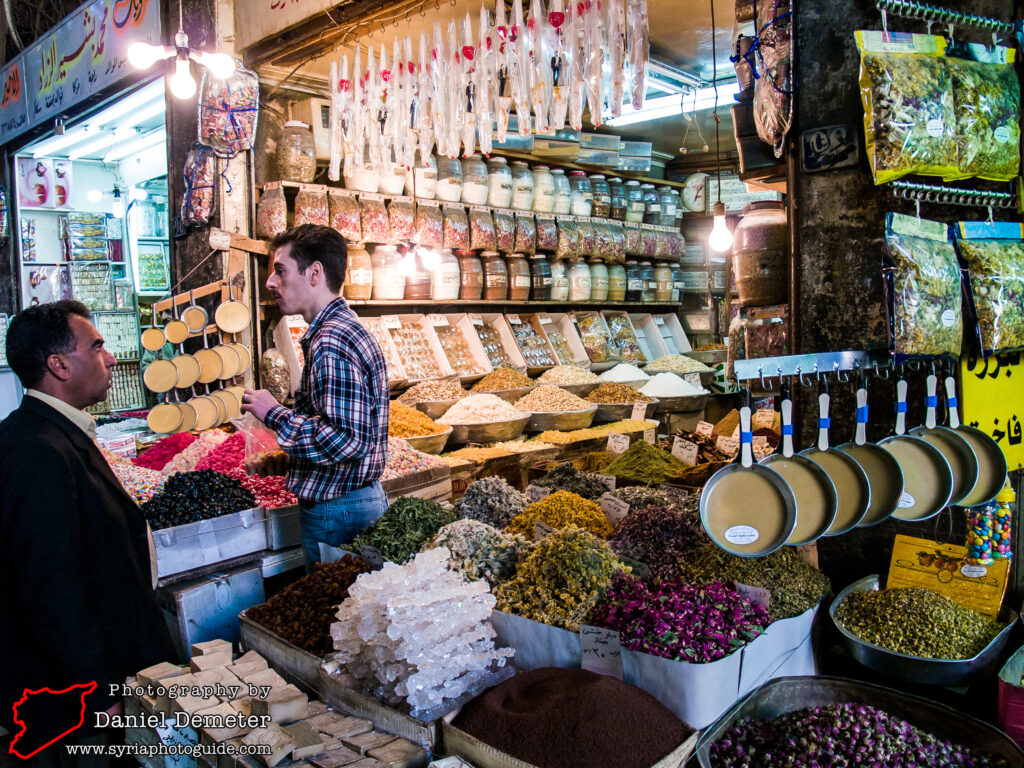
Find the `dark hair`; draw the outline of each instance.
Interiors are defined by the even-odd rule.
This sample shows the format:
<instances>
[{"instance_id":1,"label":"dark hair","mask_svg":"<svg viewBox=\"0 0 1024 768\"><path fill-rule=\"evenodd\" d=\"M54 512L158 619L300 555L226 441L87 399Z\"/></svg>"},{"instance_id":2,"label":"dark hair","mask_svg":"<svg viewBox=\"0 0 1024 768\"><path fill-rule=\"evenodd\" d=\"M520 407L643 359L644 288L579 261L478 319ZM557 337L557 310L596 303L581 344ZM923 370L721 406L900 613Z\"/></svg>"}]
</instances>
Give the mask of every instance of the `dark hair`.
<instances>
[{"instance_id":1,"label":"dark hair","mask_svg":"<svg viewBox=\"0 0 1024 768\"><path fill-rule=\"evenodd\" d=\"M302 224L277 235L271 243L271 251L274 252L285 245L291 244L290 256L298 263L299 274L304 274L307 267L316 262L320 262L324 271L328 287L335 293L339 292L343 284L347 268L347 248L344 238L335 230L328 226L313 224Z\"/></svg>"},{"instance_id":2,"label":"dark hair","mask_svg":"<svg viewBox=\"0 0 1024 768\"><path fill-rule=\"evenodd\" d=\"M6 339L6 353L9 364L25 388L35 387L42 381L47 369L47 359L50 355L68 353L75 348L75 338L70 326L70 315L76 315L89 320L90 313L87 307L79 301L63 300L56 302L32 306L15 315L9 326Z\"/></svg>"}]
</instances>

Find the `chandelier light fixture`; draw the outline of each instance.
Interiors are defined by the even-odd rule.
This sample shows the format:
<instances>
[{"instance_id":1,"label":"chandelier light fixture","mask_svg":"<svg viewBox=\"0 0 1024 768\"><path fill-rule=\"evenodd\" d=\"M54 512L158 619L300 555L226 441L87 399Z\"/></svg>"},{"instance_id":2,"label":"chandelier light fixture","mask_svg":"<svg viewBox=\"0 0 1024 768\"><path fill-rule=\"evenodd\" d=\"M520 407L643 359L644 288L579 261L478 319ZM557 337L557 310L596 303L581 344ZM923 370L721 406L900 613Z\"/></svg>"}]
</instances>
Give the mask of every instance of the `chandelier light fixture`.
<instances>
[{"instance_id":1,"label":"chandelier light fixture","mask_svg":"<svg viewBox=\"0 0 1024 768\"><path fill-rule=\"evenodd\" d=\"M234 73L236 66L235 59L228 54L190 50L188 35L184 32L182 6L179 0L179 28L174 38L174 46L153 45L142 42L135 42L128 47L127 56L130 64L138 70L147 70L159 61L175 58L173 70L168 82L169 88L175 97L184 100L192 98L197 90L196 82L191 73L190 60L207 69L214 78L226 79Z\"/></svg>"}]
</instances>

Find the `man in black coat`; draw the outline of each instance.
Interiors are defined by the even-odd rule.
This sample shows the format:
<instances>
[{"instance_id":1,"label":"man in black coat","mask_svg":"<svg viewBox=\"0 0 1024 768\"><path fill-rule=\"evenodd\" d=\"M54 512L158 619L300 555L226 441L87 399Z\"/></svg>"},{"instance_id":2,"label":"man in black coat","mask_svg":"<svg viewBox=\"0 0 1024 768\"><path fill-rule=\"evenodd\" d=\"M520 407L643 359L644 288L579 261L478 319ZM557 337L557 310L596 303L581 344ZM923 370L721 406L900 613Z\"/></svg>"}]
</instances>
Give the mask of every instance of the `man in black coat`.
<instances>
[{"instance_id":1,"label":"man in black coat","mask_svg":"<svg viewBox=\"0 0 1024 768\"><path fill-rule=\"evenodd\" d=\"M67 755L64 745L111 735L92 729L98 712L119 713L120 698L110 694L110 686L146 667L177 656L155 597L147 524L139 507L121 486L94 441L95 424L81 409L106 399L115 363L82 303L62 301L28 308L11 320L6 343L8 362L27 390L22 404L0 424L0 724L15 736L23 726L14 722L13 707L29 691L61 691L96 681L96 689L83 695L81 688L59 696L45 692L29 696L18 712L26 731L12 747L22 757L71 728L75 729L36 754L35 760L51 765L81 765L82 759Z\"/></svg>"}]
</instances>

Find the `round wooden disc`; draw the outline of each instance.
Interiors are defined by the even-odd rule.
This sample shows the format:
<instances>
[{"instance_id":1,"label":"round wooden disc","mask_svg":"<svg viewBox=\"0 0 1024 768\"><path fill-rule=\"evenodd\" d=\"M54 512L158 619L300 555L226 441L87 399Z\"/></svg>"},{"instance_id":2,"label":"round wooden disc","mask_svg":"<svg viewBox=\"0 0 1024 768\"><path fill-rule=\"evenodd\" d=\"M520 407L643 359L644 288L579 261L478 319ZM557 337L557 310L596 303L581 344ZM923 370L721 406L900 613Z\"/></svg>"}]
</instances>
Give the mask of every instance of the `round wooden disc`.
<instances>
[{"instance_id":1,"label":"round wooden disc","mask_svg":"<svg viewBox=\"0 0 1024 768\"><path fill-rule=\"evenodd\" d=\"M179 432L187 432L193 429L195 426L197 415L195 409L187 402L185 403L178 403L177 405L182 417L181 422L176 431Z\"/></svg>"},{"instance_id":2,"label":"round wooden disc","mask_svg":"<svg viewBox=\"0 0 1024 768\"><path fill-rule=\"evenodd\" d=\"M232 393L237 399L239 403L239 410L241 407L242 401L242 397L244 393L245 387L240 385L232 385L234 386L225 387L225 391Z\"/></svg>"},{"instance_id":3,"label":"round wooden disc","mask_svg":"<svg viewBox=\"0 0 1024 768\"><path fill-rule=\"evenodd\" d=\"M177 388L187 388L195 384L198 379L200 370L198 361L191 355L185 354L174 357L171 361L177 370L178 374L176 385Z\"/></svg>"},{"instance_id":4,"label":"round wooden disc","mask_svg":"<svg viewBox=\"0 0 1024 768\"><path fill-rule=\"evenodd\" d=\"M199 377L198 382L206 384L211 383L217 380L220 374L222 362L220 356L212 349L200 349L195 352L194 356L198 362L200 367Z\"/></svg>"},{"instance_id":5,"label":"round wooden disc","mask_svg":"<svg viewBox=\"0 0 1024 768\"><path fill-rule=\"evenodd\" d=\"M182 419L182 414L177 404L169 403L163 403L152 408L147 416L147 424L152 431L159 434L166 434L175 431L181 423Z\"/></svg>"},{"instance_id":6,"label":"round wooden disc","mask_svg":"<svg viewBox=\"0 0 1024 768\"><path fill-rule=\"evenodd\" d=\"M223 398L228 406L229 414L229 419L236 418L241 415L241 395L234 391L234 388L225 388L214 394L220 394Z\"/></svg>"},{"instance_id":7,"label":"round wooden disc","mask_svg":"<svg viewBox=\"0 0 1024 768\"><path fill-rule=\"evenodd\" d=\"M172 320L165 325L164 329L164 333L168 341L174 344L181 344L189 337L189 328L182 320Z\"/></svg>"},{"instance_id":8,"label":"round wooden disc","mask_svg":"<svg viewBox=\"0 0 1024 768\"><path fill-rule=\"evenodd\" d=\"M224 424L237 415L232 412L236 402L234 396L219 390L210 393L210 397L218 402L223 410L223 417L220 423Z\"/></svg>"},{"instance_id":9,"label":"round wooden disc","mask_svg":"<svg viewBox=\"0 0 1024 768\"><path fill-rule=\"evenodd\" d=\"M215 322L220 329L227 333L238 333L249 327L250 322L249 311L244 303L236 301L229 301L219 305L215 312Z\"/></svg>"},{"instance_id":10,"label":"round wooden disc","mask_svg":"<svg viewBox=\"0 0 1024 768\"><path fill-rule=\"evenodd\" d=\"M143 348L149 351L155 352L161 349L166 341L164 329L152 327L144 330L141 335L141 341Z\"/></svg>"},{"instance_id":11,"label":"round wooden disc","mask_svg":"<svg viewBox=\"0 0 1024 768\"><path fill-rule=\"evenodd\" d=\"M200 307L190 306L183 311L181 318L190 331L195 332L201 331L208 322L208 317L206 311Z\"/></svg>"},{"instance_id":12,"label":"round wooden disc","mask_svg":"<svg viewBox=\"0 0 1024 768\"><path fill-rule=\"evenodd\" d=\"M238 355L237 351L228 345L218 345L212 349L220 356L222 363L219 379L229 379L238 374L241 361Z\"/></svg>"},{"instance_id":13,"label":"round wooden disc","mask_svg":"<svg viewBox=\"0 0 1024 768\"><path fill-rule=\"evenodd\" d=\"M252 357L251 353L247 347L238 343L234 343L230 345L239 354L240 366L236 374L237 375L244 373L251 367L252 361Z\"/></svg>"},{"instance_id":14,"label":"round wooden disc","mask_svg":"<svg viewBox=\"0 0 1024 768\"><path fill-rule=\"evenodd\" d=\"M216 403L212 398L205 396L197 396L187 402L195 409L197 416L196 424L194 428L201 431L216 426L219 415L219 410Z\"/></svg>"},{"instance_id":15,"label":"round wooden disc","mask_svg":"<svg viewBox=\"0 0 1024 768\"><path fill-rule=\"evenodd\" d=\"M147 388L156 393L166 392L174 388L177 382L177 368L170 360L158 359L149 364L143 374L144 382Z\"/></svg>"}]
</instances>

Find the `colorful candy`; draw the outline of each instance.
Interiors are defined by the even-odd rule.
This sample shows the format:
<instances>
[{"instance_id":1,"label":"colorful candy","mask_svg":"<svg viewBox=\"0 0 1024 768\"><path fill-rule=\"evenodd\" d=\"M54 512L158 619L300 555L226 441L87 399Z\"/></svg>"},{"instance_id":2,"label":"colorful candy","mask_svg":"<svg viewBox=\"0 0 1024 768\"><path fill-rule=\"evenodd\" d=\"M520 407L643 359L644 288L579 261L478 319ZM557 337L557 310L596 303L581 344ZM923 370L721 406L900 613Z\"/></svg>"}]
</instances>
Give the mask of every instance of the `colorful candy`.
<instances>
[{"instance_id":1,"label":"colorful candy","mask_svg":"<svg viewBox=\"0 0 1024 768\"><path fill-rule=\"evenodd\" d=\"M189 433L170 434L158 440L148 449L131 461L137 466L159 471L163 469L173 458L196 440L196 436Z\"/></svg>"},{"instance_id":2,"label":"colorful candy","mask_svg":"<svg viewBox=\"0 0 1024 768\"><path fill-rule=\"evenodd\" d=\"M1012 516L1011 507L1016 498L1014 492L1008 488L1003 489L992 504L967 509L967 555L966 560L969 565L992 565L997 559L1012 559Z\"/></svg>"},{"instance_id":3,"label":"colorful candy","mask_svg":"<svg viewBox=\"0 0 1024 768\"><path fill-rule=\"evenodd\" d=\"M237 468L244 468L245 452L245 436L241 433L235 433L221 443L198 462L195 468L199 470L204 469L212 469L219 472L226 473L230 470Z\"/></svg>"}]
</instances>

